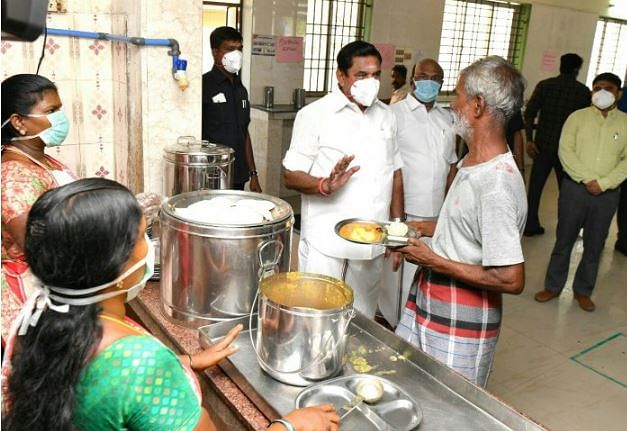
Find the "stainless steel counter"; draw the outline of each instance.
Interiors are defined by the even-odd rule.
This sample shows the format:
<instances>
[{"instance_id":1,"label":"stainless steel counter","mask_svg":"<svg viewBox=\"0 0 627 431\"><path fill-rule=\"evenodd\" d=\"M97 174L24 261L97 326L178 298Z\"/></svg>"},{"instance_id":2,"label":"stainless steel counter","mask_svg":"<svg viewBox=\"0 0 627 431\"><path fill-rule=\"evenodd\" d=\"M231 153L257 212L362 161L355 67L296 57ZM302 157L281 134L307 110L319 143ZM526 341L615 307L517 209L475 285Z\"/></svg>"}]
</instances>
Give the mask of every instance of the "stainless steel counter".
<instances>
[{"instance_id":1,"label":"stainless steel counter","mask_svg":"<svg viewBox=\"0 0 627 431\"><path fill-rule=\"evenodd\" d=\"M418 430L541 430L545 428L516 411L482 389L474 385L455 372L416 349L376 323L359 314L350 324L346 361L340 375L368 373L385 377L407 391L421 406L424 416ZM286 385L274 380L262 371L257 363L256 357L247 331L242 333L235 343L240 351L230 358L230 364L222 367L229 376L266 416L273 417L285 414L294 409L294 403L298 394L303 388ZM215 339L224 335L234 322L221 322L201 329L200 338ZM248 318L242 320L248 330ZM253 339L256 332L253 327Z\"/></svg>"}]
</instances>

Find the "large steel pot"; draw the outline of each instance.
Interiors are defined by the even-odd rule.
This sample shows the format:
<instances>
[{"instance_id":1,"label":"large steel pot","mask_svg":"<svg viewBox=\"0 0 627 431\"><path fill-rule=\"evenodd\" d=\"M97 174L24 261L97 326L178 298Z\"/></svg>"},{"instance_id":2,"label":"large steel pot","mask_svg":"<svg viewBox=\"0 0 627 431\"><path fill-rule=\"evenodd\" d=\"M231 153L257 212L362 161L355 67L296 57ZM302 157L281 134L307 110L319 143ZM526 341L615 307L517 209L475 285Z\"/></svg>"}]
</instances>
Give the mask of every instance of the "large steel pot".
<instances>
[{"instance_id":1,"label":"large steel pot","mask_svg":"<svg viewBox=\"0 0 627 431\"><path fill-rule=\"evenodd\" d=\"M165 197L173 196L182 193L200 190L213 190L228 189L232 188L233 178L234 150L227 146L209 143L208 141L197 140L191 136L183 136L178 138L177 143L166 147L163 154L164 164L163 188Z\"/></svg>"},{"instance_id":2,"label":"large steel pot","mask_svg":"<svg viewBox=\"0 0 627 431\"><path fill-rule=\"evenodd\" d=\"M285 383L298 386L306 386L315 381L323 380L337 374L341 369L346 346L348 325L354 314L353 307L353 291L347 284L338 279L323 275L292 272L275 274L260 281L257 332L256 340L253 342L260 367L274 378Z\"/></svg>"},{"instance_id":3,"label":"large steel pot","mask_svg":"<svg viewBox=\"0 0 627 431\"><path fill-rule=\"evenodd\" d=\"M178 324L195 327L215 321L246 315L251 310L260 279L267 273L289 271L292 230L294 219L291 206L282 200L268 195L232 190L190 192L171 197L163 202L160 215L161 233L161 300L164 313ZM272 221L265 221L259 224L246 224L233 225L201 223L183 218L175 212L177 208L185 208L194 203L220 196L271 201L275 204Z\"/></svg>"}]
</instances>

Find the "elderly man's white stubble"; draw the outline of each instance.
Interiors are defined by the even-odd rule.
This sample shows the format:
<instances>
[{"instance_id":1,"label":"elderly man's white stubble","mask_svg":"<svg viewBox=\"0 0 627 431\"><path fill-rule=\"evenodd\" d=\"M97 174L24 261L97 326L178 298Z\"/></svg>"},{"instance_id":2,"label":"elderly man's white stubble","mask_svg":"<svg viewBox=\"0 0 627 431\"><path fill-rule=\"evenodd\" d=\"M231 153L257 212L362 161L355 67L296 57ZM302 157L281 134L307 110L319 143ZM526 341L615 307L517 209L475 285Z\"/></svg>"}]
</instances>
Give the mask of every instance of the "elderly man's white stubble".
<instances>
[{"instance_id":1,"label":"elderly man's white stubble","mask_svg":"<svg viewBox=\"0 0 627 431\"><path fill-rule=\"evenodd\" d=\"M453 131L465 141L468 142L472 139L473 130L468 120L462 111L463 105L467 103L466 96L466 92L464 88L463 78L460 78L456 86L456 93L457 95L455 100L451 106L451 110L453 117Z\"/></svg>"}]
</instances>

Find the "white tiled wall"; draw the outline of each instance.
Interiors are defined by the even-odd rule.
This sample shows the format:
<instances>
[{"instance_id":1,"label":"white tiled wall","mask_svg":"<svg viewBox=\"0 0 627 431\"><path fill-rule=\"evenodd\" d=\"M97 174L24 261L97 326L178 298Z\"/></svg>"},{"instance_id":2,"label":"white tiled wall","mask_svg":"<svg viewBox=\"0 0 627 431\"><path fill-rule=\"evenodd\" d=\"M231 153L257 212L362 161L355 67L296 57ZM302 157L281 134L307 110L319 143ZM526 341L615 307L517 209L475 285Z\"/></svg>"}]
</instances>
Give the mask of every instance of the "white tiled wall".
<instances>
[{"instance_id":1,"label":"white tiled wall","mask_svg":"<svg viewBox=\"0 0 627 431\"><path fill-rule=\"evenodd\" d=\"M190 85L187 90L181 91L171 76L171 58L167 54L167 48L155 48L142 50L141 55L143 136L144 190L150 192L162 192L163 148L176 142L177 137L184 135L201 136L202 92L202 79L201 75L202 55L202 2L198 0L186 0L184 8L180 0L161 0L157 2L143 0L141 13L142 17L142 36L154 38L176 38L180 45L181 57L188 61L187 73Z\"/></svg>"},{"instance_id":2,"label":"white tiled wall","mask_svg":"<svg viewBox=\"0 0 627 431\"><path fill-rule=\"evenodd\" d=\"M39 73L50 79L57 85L64 109L70 120L70 133L62 146L47 150L49 154L65 163L73 172L82 177L100 176L114 178L114 157L113 130L120 121L114 114L116 110L113 103L115 44L87 39L79 39L49 35L46 42L45 55ZM68 1L68 13L50 13L47 18L47 27L88 31L111 32L114 24L125 20L123 16L101 12L102 3L108 4L110 9L110 2L92 1L79 2ZM36 72L44 38L42 37L33 42L2 41L2 80L14 74ZM77 5L76 13L72 8Z\"/></svg>"},{"instance_id":3,"label":"white tiled wall","mask_svg":"<svg viewBox=\"0 0 627 431\"><path fill-rule=\"evenodd\" d=\"M104 41L48 36L46 54L40 73L48 77L58 85L60 95L71 122L70 133L65 144L49 153L57 157L81 177L100 176L116 179L126 184L133 183L130 178L138 166L128 162L129 156L137 157L137 163L143 163L143 178L144 192L162 192L162 149L181 135L201 135L201 77L202 29L201 0L187 0L183 3L176 0L66 0L66 13L51 13L48 17L48 27L55 28L112 33L151 38L175 38L179 42L183 58L188 60L188 74L190 86L185 92L181 91L171 73L172 59L167 53L168 47L138 47ZM32 43L2 41L3 79L17 73L34 73L43 41L43 37ZM137 84L128 80L135 70L140 76ZM128 137L138 130L141 134L137 140Z\"/></svg>"}]
</instances>

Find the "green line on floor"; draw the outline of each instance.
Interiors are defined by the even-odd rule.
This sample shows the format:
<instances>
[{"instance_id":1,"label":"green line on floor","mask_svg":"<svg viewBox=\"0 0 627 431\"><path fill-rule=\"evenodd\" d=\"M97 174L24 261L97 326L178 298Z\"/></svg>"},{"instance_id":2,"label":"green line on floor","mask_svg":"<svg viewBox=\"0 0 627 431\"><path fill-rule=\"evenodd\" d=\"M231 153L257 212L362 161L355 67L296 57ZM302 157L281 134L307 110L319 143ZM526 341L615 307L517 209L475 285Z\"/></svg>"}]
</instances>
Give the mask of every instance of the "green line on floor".
<instances>
[{"instance_id":1,"label":"green line on floor","mask_svg":"<svg viewBox=\"0 0 627 431\"><path fill-rule=\"evenodd\" d=\"M570 359L579 364L599 375L627 389L627 383L623 382L612 377L600 371L589 365L582 362L579 358L595 350L619 337L627 337L627 335L621 333L617 333L609 337L580 352L570 357Z\"/></svg>"},{"instance_id":2,"label":"green line on floor","mask_svg":"<svg viewBox=\"0 0 627 431\"><path fill-rule=\"evenodd\" d=\"M617 333L613 335L580 352L571 357L571 359L576 360L576 358L596 349L601 346L611 341L616 338L621 336L625 336L625 335L621 333Z\"/></svg>"}]
</instances>

